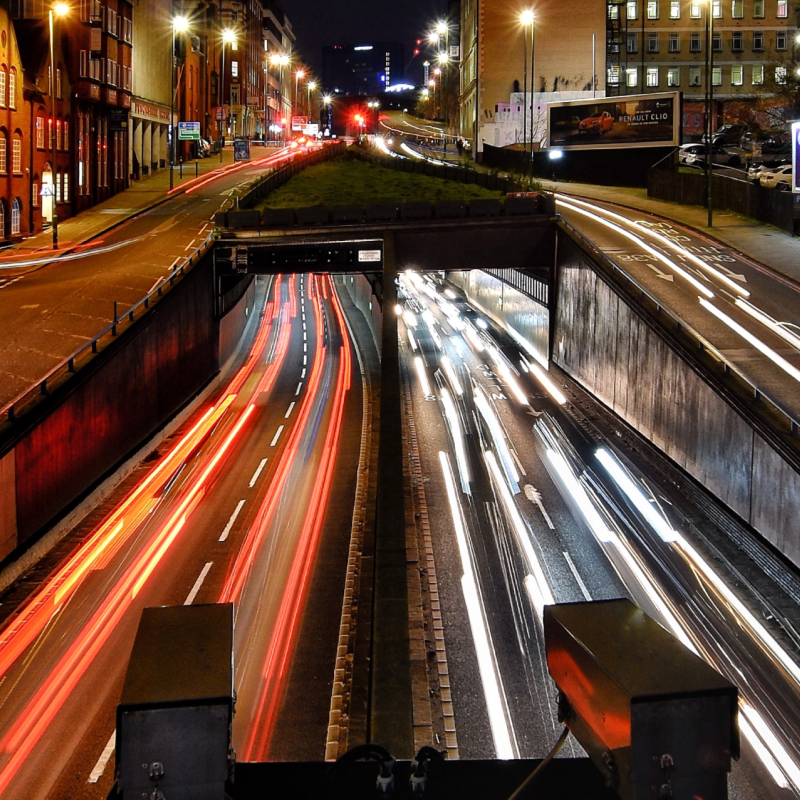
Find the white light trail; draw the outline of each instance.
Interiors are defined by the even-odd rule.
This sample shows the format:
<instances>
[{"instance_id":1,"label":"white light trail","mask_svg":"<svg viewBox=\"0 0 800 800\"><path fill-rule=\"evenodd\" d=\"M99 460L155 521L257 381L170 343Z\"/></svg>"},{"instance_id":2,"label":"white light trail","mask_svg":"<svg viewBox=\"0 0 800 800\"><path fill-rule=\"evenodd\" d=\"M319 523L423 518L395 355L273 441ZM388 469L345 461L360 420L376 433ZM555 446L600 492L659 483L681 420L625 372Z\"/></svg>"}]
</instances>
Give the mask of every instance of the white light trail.
<instances>
[{"instance_id":1,"label":"white light trail","mask_svg":"<svg viewBox=\"0 0 800 800\"><path fill-rule=\"evenodd\" d=\"M415 365L424 394L426 398L431 398L433 397L424 362L420 356L415 356L414 361Z\"/></svg>"},{"instance_id":2,"label":"white light trail","mask_svg":"<svg viewBox=\"0 0 800 800\"><path fill-rule=\"evenodd\" d=\"M512 374L510 369L503 356L496 347L489 347L488 351L495 365L497 370L503 378L511 392L520 404L525 405L529 405L527 397Z\"/></svg>"},{"instance_id":3,"label":"white light trail","mask_svg":"<svg viewBox=\"0 0 800 800\"><path fill-rule=\"evenodd\" d=\"M451 395L447 389L442 389L441 397L446 419L454 441L456 461L461 481L463 491L467 494L471 494L469 463L466 453L464 436L461 422Z\"/></svg>"},{"instance_id":4,"label":"white light trail","mask_svg":"<svg viewBox=\"0 0 800 800\"><path fill-rule=\"evenodd\" d=\"M735 302L737 306L770 329L774 333L781 337L796 349L800 350L800 338L768 315L748 302L737 297Z\"/></svg>"},{"instance_id":5,"label":"white light trail","mask_svg":"<svg viewBox=\"0 0 800 800\"><path fill-rule=\"evenodd\" d=\"M648 235L678 253L684 258L691 261L698 267L712 275L738 294L747 297L751 293L739 284L684 247L668 237L658 233L652 229L646 228ZM638 227L636 223L606 208L599 208L570 196L570 202L590 208L610 218L620 221L621 223Z\"/></svg>"},{"instance_id":6,"label":"white light trail","mask_svg":"<svg viewBox=\"0 0 800 800\"><path fill-rule=\"evenodd\" d=\"M558 388L544 371L537 364L531 364L530 368L534 375L539 381L548 393L559 405L563 405L567 403L567 399L563 393Z\"/></svg>"},{"instance_id":7,"label":"white light trail","mask_svg":"<svg viewBox=\"0 0 800 800\"><path fill-rule=\"evenodd\" d=\"M417 349L417 344L414 336L410 327L407 331L409 342L411 346L413 351L416 352L418 348Z\"/></svg>"},{"instance_id":8,"label":"white light trail","mask_svg":"<svg viewBox=\"0 0 800 800\"><path fill-rule=\"evenodd\" d=\"M739 719L740 729L775 782L782 788L788 788L787 776L796 789L800 789L800 771L788 753L758 712L740 698L739 705L740 712Z\"/></svg>"},{"instance_id":9,"label":"white light trail","mask_svg":"<svg viewBox=\"0 0 800 800\"><path fill-rule=\"evenodd\" d=\"M496 754L499 759L508 760L515 757L515 750L512 741L511 723L495 663L494 654L472 565L471 555L452 471L447 454L440 451L439 456L446 487L450 509L463 569L461 583L478 660L479 672L483 688Z\"/></svg>"},{"instance_id":10,"label":"white light trail","mask_svg":"<svg viewBox=\"0 0 800 800\"><path fill-rule=\"evenodd\" d=\"M519 476L496 415L485 396L479 389L474 392L474 403L485 421L495 448L498 454L506 476L514 494L520 491L518 484Z\"/></svg>"},{"instance_id":11,"label":"white light trail","mask_svg":"<svg viewBox=\"0 0 800 800\"><path fill-rule=\"evenodd\" d=\"M667 522L655 509L653 505L622 468L618 461L606 450L601 448L597 450L595 454L597 458L609 474L664 542L676 542L678 535L675 530L671 528Z\"/></svg>"},{"instance_id":12,"label":"white light trail","mask_svg":"<svg viewBox=\"0 0 800 800\"><path fill-rule=\"evenodd\" d=\"M624 237L633 241L646 252L654 257L694 286L700 292L709 298L713 298L714 294L692 275L677 264L649 245L638 236L633 233L610 221L577 206L562 200L557 200L560 204L579 214L586 216L607 227Z\"/></svg>"},{"instance_id":13,"label":"white light trail","mask_svg":"<svg viewBox=\"0 0 800 800\"><path fill-rule=\"evenodd\" d=\"M441 363L445 373L446 374L455 393L460 396L463 394L463 389L452 363L446 355L441 358Z\"/></svg>"},{"instance_id":14,"label":"white light trail","mask_svg":"<svg viewBox=\"0 0 800 800\"><path fill-rule=\"evenodd\" d=\"M703 298L698 298L701 305L731 329L742 337L795 380L800 382L800 371L792 365L767 345L726 314Z\"/></svg>"}]
</instances>

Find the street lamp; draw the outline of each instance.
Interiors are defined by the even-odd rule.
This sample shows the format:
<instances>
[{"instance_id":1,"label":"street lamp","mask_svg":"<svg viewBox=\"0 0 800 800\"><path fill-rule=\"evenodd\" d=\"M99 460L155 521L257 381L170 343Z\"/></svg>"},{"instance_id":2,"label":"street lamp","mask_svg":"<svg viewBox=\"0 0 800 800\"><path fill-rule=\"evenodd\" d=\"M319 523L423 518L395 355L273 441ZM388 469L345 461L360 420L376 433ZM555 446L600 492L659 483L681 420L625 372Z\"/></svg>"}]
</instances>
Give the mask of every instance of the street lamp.
<instances>
[{"instance_id":1,"label":"street lamp","mask_svg":"<svg viewBox=\"0 0 800 800\"><path fill-rule=\"evenodd\" d=\"M295 91L293 101L294 113L298 115L300 110L298 100L298 84L300 79L305 77L305 73L302 69L298 69L295 73Z\"/></svg>"},{"instance_id":2,"label":"street lamp","mask_svg":"<svg viewBox=\"0 0 800 800\"><path fill-rule=\"evenodd\" d=\"M283 86L283 68L289 64L290 58L285 54L280 54L270 58L270 63L279 67L279 80L280 118L282 123L283 131L282 129L284 143L286 139L286 128L284 120L285 116Z\"/></svg>"},{"instance_id":3,"label":"street lamp","mask_svg":"<svg viewBox=\"0 0 800 800\"><path fill-rule=\"evenodd\" d=\"M378 120L379 122L378 114L378 110L380 107L379 101L376 100L367 102L368 107L374 111L374 132L376 136L378 133Z\"/></svg>"},{"instance_id":4,"label":"street lamp","mask_svg":"<svg viewBox=\"0 0 800 800\"><path fill-rule=\"evenodd\" d=\"M534 86L535 82L534 61L534 32L535 28L534 19L534 14L532 10L524 10L520 17L520 21L524 28L530 25L531 61L530 59L531 73L531 95L530 118L530 145L531 151L529 164L531 175L533 171L533 160L534 156L533 147L534 125ZM527 136L525 129L525 116L527 109L527 90L524 88L525 106L523 112L523 151L527 152L526 142ZM523 58L525 62L524 70L527 75L527 63L525 53L525 37L523 33Z\"/></svg>"},{"instance_id":5,"label":"street lamp","mask_svg":"<svg viewBox=\"0 0 800 800\"><path fill-rule=\"evenodd\" d=\"M58 249L58 217L57 210L58 188L56 183L58 179L58 172L56 168L56 100L54 88L55 65L54 54L54 17L61 17L66 15L70 10L68 5L63 2L58 2L48 11L50 61L49 88L51 103L51 121L49 127L49 133L51 138L52 160L51 173L52 177L51 192L51 210L53 249Z\"/></svg>"},{"instance_id":6,"label":"street lamp","mask_svg":"<svg viewBox=\"0 0 800 800\"><path fill-rule=\"evenodd\" d=\"M708 228L712 227L713 222L712 155L713 145L712 141L713 129L713 71L714 67L713 48L713 8L714 0L706 0L707 13L706 18L706 121L705 164L707 199L707 220Z\"/></svg>"},{"instance_id":7,"label":"street lamp","mask_svg":"<svg viewBox=\"0 0 800 800\"><path fill-rule=\"evenodd\" d=\"M309 118L309 122L311 117L311 107L310 103L311 93L316 90L317 86L317 82L312 80L307 82L307 111Z\"/></svg>"},{"instance_id":8,"label":"street lamp","mask_svg":"<svg viewBox=\"0 0 800 800\"><path fill-rule=\"evenodd\" d=\"M187 31L189 27L189 22L184 16L174 16L172 22L170 67L171 83L169 137L168 135L170 175L169 186L171 191L174 183L174 167L176 147L175 138L174 111L176 89L175 84L175 42L176 33L183 33Z\"/></svg>"},{"instance_id":9,"label":"street lamp","mask_svg":"<svg viewBox=\"0 0 800 800\"><path fill-rule=\"evenodd\" d=\"M443 103L444 118L443 141L443 149L446 153L447 142L446 138L449 125L449 106L447 90L448 81L447 76L448 75L447 68L450 59L448 53L444 52L437 57L438 62L441 66L441 72L443 73L442 84L443 92L440 92L440 99Z\"/></svg>"},{"instance_id":10,"label":"street lamp","mask_svg":"<svg viewBox=\"0 0 800 800\"><path fill-rule=\"evenodd\" d=\"M432 82L434 87L434 119L438 119L438 106L441 102L441 69L438 67L432 71L435 77ZM437 83L439 86L438 99L439 103L437 105Z\"/></svg>"},{"instance_id":11,"label":"street lamp","mask_svg":"<svg viewBox=\"0 0 800 800\"><path fill-rule=\"evenodd\" d=\"M227 127L227 115L224 90L225 74L225 48L226 44L233 44L236 40L236 36L234 31L226 28L222 33L222 63L220 93L220 102L222 117L220 121L220 162L222 162L224 137Z\"/></svg>"}]
</instances>

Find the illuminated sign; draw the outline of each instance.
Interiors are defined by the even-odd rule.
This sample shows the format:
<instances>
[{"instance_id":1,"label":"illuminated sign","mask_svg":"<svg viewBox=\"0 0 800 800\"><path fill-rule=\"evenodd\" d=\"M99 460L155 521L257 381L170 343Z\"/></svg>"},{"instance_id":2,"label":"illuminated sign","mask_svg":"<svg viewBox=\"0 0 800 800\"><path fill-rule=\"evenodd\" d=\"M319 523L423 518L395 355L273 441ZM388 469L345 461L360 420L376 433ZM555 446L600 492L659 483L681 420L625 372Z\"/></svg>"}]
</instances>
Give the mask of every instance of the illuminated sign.
<instances>
[{"instance_id":1,"label":"illuminated sign","mask_svg":"<svg viewBox=\"0 0 800 800\"><path fill-rule=\"evenodd\" d=\"M662 93L582 100L548 104L548 147L564 150L578 150L665 146L678 146L680 139L680 93Z\"/></svg>"},{"instance_id":2,"label":"illuminated sign","mask_svg":"<svg viewBox=\"0 0 800 800\"><path fill-rule=\"evenodd\" d=\"M365 46L355 46L353 49L356 51L371 51L373 48L373 46L369 45Z\"/></svg>"},{"instance_id":3,"label":"illuminated sign","mask_svg":"<svg viewBox=\"0 0 800 800\"><path fill-rule=\"evenodd\" d=\"M358 250L358 258L359 262L381 262L381 250Z\"/></svg>"}]
</instances>

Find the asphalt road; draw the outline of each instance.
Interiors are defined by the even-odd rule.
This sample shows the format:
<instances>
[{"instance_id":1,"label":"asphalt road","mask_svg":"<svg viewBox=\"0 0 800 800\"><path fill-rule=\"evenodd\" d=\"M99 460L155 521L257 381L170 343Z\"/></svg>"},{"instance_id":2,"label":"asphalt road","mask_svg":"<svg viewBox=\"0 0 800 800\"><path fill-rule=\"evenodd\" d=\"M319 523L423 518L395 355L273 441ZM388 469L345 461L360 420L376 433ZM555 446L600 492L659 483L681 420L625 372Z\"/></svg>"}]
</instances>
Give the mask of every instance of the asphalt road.
<instances>
[{"instance_id":1,"label":"asphalt road","mask_svg":"<svg viewBox=\"0 0 800 800\"><path fill-rule=\"evenodd\" d=\"M700 334L755 387L796 418L800 413L800 401L797 389L800 378L800 287L794 282L750 260L744 256L677 223L621 206L557 194L557 210L588 239L676 316Z\"/></svg>"},{"instance_id":2,"label":"asphalt road","mask_svg":"<svg viewBox=\"0 0 800 800\"><path fill-rule=\"evenodd\" d=\"M358 383L352 384L353 350L330 278L283 275L268 286L264 311L250 354L218 397L177 432L82 532L73 552L8 620L0 635L0 795L10 798L106 797L113 780L114 715L141 609L151 605L232 601L236 608L235 658L238 701L233 734L239 760L291 759L316 761L324 757L358 462L362 407Z\"/></svg>"},{"instance_id":3,"label":"asphalt road","mask_svg":"<svg viewBox=\"0 0 800 800\"><path fill-rule=\"evenodd\" d=\"M70 250L70 242L61 241L62 253L54 260L52 251L19 255L4 254L0 261L0 408L39 381L49 371L113 321L115 301L120 314L143 297L198 248L213 229L213 217L237 187L265 173L293 155L289 151L278 151L254 162L231 166L206 175L185 191L180 192L151 210L127 220L99 238Z\"/></svg>"},{"instance_id":4,"label":"asphalt road","mask_svg":"<svg viewBox=\"0 0 800 800\"><path fill-rule=\"evenodd\" d=\"M416 284L405 278L416 317L405 316L404 353L419 438L429 516L432 523L459 744L462 757L542 757L558 736L553 682L547 675L539 613L543 603L628 596L739 687L743 758L732 770L731 797L741 798L797 796L800 792L800 692L795 631L799 613L769 599L766 578L756 585L743 575L744 555L729 556L716 544L725 540L682 493L632 447L624 447L616 429L585 423L580 389L555 378L568 396L563 408L527 370L519 351L497 331L480 329L475 313L458 299L462 322L445 304L441 286ZM630 495L609 469L615 467L636 490ZM458 329L466 318L474 321L462 334ZM607 453L605 463L595 454L601 448Z\"/></svg>"}]
</instances>

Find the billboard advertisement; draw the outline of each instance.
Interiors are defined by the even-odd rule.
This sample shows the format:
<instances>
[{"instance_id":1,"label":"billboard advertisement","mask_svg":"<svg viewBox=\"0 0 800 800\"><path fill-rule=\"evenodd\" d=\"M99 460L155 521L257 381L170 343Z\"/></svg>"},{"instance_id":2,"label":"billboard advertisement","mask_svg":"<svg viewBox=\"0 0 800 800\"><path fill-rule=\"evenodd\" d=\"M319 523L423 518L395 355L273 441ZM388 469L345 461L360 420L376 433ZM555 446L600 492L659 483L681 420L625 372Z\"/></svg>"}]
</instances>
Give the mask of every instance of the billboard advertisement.
<instances>
[{"instance_id":1,"label":"billboard advertisement","mask_svg":"<svg viewBox=\"0 0 800 800\"><path fill-rule=\"evenodd\" d=\"M634 95L548 104L548 147L563 150L575 150L642 147L677 146L680 141L681 108L680 93L660 93L658 94Z\"/></svg>"},{"instance_id":2,"label":"billboard advertisement","mask_svg":"<svg viewBox=\"0 0 800 800\"><path fill-rule=\"evenodd\" d=\"M791 124L792 146L792 192L800 194L800 122L795 122Z\"/></svg>"}]
</instances>

